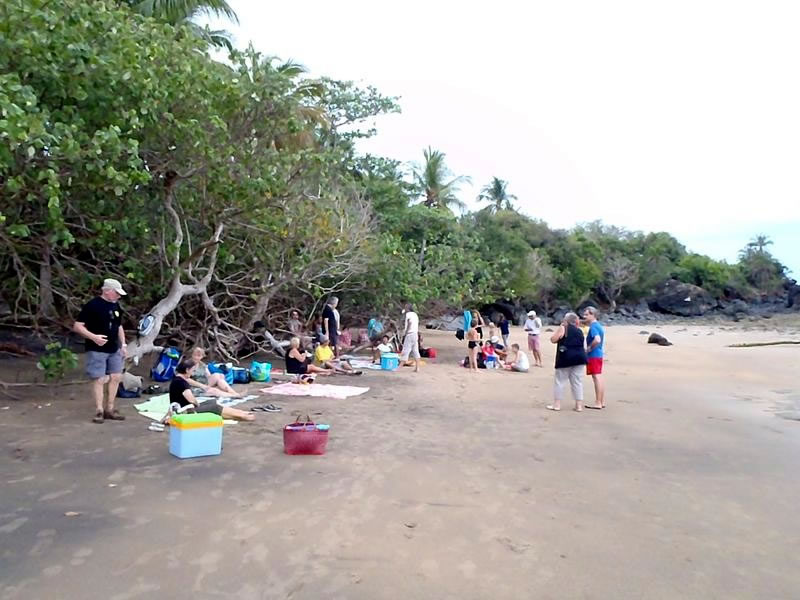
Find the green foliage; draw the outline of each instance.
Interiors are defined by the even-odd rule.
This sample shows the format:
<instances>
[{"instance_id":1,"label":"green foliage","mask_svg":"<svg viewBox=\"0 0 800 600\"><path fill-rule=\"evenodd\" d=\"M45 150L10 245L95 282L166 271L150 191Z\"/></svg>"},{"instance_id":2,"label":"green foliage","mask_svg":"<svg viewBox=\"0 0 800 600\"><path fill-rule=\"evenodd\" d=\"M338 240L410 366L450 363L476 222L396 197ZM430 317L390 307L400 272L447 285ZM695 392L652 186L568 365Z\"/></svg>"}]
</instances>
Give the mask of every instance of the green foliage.
<instances>
[{"instance_id":1,"label":"green foliage","mask_svg":"<svg viewBox=\"0 0 800 600\"><path fill-rule=\"evenodd\" d=\"M63 347L59 342L54 342L46 345L46 353L41 357L37 363L37 368L43 371L47 381L59 381L64 378L67 372L77 368L78 364L78 359L77 355L68 349Z\"/></svg>"},{"instance_id":2,"label":"green foliage","mask_svg":"<svg viewBox=\"0 0 800 600\"><path fill-rule=\"evenodd\" d=\"M716 261L706 256L697 254L688 254L678 261L676 272L677 278L681 281L702 287L713 295L718 297L724 294L726 287L730 286L734 280L735 268L724 262Z\"/></svg>"},{"instance_id":3,"label":"green foliage","mask_svg":"<svg viewBox=\"0 0 800 600\"><path fill-rule=\"evenodd\" d=\"M332 291L343 292L353 311L390 313L409 300L429 311L451 310L508 297L543 303L578 303L590 296L611 304L648 295L664 279L674 276L707 287L713 294L773 293L782 283L784 268L766 251L770 241L762 236L749 244L736 267L691 254L668 233L634 233L594 222L563 232L513 210L507 182L495 177L481 192L489 208L457 218L452 210L462 206L458 187L468 179L451 174L442 152L427 148L410 182L397 161L357 153L356 141L375 134L374 117L399 110L396 100L350 82L310 78L300 64L260 55L252 49L230 53L225 64L214 61L187 19L204 7L225 11L225 2L97 2L30 0L6 4L0 34L0 295L10 305L12 322L40 325L69 320L105 276L117 276L131 289L125 309L134 322L160 304L171 290L185 291L166 317L163 331L214 344L232 353L241 350L256 323L290 306L313 305Z\"/></svg>"}]
</instances>

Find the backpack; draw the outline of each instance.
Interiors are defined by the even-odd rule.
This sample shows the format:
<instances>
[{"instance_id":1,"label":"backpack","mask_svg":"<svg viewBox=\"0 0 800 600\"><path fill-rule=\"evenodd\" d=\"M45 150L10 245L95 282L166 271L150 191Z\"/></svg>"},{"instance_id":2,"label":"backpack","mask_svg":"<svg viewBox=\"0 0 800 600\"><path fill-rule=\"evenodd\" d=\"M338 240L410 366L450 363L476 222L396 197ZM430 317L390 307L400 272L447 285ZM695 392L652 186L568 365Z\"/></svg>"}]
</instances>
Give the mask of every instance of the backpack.
<instances>
[{"instance_id":1,"label":"backpack","mask_svg":"<svg viewBox=\"0 0 800 600\"><path fill-rule=\"evenodd\" d=\"M150 376L155 381L164 382L169 381L173 378L175 371L180 359L180 352L177 348L171 347L166 347L159 355L155 363L151 369Z\"/></svg>"}]
</instances>

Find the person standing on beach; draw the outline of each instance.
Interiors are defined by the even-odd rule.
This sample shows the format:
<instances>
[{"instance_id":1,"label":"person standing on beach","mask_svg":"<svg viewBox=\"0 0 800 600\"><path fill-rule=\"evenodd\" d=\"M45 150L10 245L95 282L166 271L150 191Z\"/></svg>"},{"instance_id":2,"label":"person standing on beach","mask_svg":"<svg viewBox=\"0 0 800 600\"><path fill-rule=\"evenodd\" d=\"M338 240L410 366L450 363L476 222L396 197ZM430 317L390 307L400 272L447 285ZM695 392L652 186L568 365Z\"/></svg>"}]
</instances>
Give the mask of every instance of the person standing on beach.
<instances>
[{"instance_id":1,"label":"person standing on beach","mask_svg":"<svg viewBox=\"0 0 800 600\"><path fill-rule=\"evenodd\" d=\"M420 354L419 347L419 318L411 304L406 304L404 310L404 334L400 362L401 366L407 366L410 362L409 358L414 358L415 372L419 371Z\"/></svg>"},{"instance_id":2,"label":"person standing on beach","mask_svg":"<svg viewBox=\"0 0 800 600\"><path fill-rule=\"evenodd\" d=\"M338 302L338 298L334 296L329 299L322 313L323 325L323 329L322 333L328 338L330 345L334 351L334 355L338 357L338 329L339 317L337 308Z\"/></svg>"},{"instance_id":3,"label":"person standing on beach","mask_svg":"<svg viewBox=\"0 0 800 600\"><path fill-rule=\"evenodd\" d=\"M125 332L121 324L121 309L117 301L126 293L117 279L104 279L100 295L87 302L83 307L73 325L72 330L85 338L85 347L87 355L86 372L92 383L92 392L95 402L96 411L92 421L96 423L103 423L105 419L118 421L126 419L113 407L122 375L123 360L126 356ZM107 400L103 398L107 384Z\"/></svg>"},{"instance_id":4,"label":"person standing on beach","mask_svg":"<svg viewBox=\"0 0 800 600\"><path fill-rule=\"evenodd\" d=\"M532 310L527 313L527 319L524 325L524 329L528 337L528 347L532 354L534 359L534 366L539 367L543 367L542 363L540 337L542 325L541 319L537 317L536 312Z\"/></svg>"},{"instance_id":5,"label":"person standing on beach","mask_svg":"<svg viewBox=\"0 0 800 600\"><path fill-rule=\"evenodd\" d=\"M509 339L510 331L509 322L505 315L501 315L499 325L500 332L503 340L504 349L508 350L509 346Z\"/></svg>"},{"instance_id":6,"label":"person standing on beach","mask_svg":"<svg viewBox=\"0 0 800 600\"><path fill-rule=\"evenodd\" d=\"M478 372L478 364L477 360L480 349L480 336L473 322L466 334L466 338L468 345L468 356L469 368L471 372Z\"/></svg>"},{"instance_id":7,"label":"person standing on beach","mask_svg":"<svg viewBox=\"0 0 800 600\"><path fill-rule=\"evenodd\" d=\"M579 326L579 319L576 313L570 311L550 339L552 343L557 344L555 364L554 403L545 407L549 410L560 411L565 387L569 381L575 403L575 411L581 412L583 408L583 387L582 380L584 368L586 364L586 354L584 346L584 336Z\"/></svg>"},{"instance_id":8,"label":"person standing on beach","mask_svg":"<svg viewBox=\"0 0 800 600\"><path fill-rule=\"evenodd\" d=\"M605 407L605 387L602 375L604 351L604 328L597 319L597 308L590 306L585 309L583 314L584 322L589 325L588 333L586 338L587 358L587 366L586 373L591 376L593 381L595 394L595 405L591 406L587 405L588 408L601 409Z\"/></svg>"}]
</instances>

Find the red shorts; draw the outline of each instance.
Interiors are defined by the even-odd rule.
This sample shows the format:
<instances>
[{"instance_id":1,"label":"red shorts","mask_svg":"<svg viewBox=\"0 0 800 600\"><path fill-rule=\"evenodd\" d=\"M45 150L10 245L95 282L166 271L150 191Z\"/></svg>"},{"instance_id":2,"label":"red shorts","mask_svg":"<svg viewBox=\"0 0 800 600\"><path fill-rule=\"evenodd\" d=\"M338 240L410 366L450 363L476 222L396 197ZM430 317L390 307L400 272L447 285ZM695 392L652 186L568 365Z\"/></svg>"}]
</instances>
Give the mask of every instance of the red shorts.
<instances>
[{"instance_id":1,"label":"red shorts","mask_svg":"<svg viewBox=\"0 0 800 600\"><path fill-rule=\"evenodd\" d=\"M597 358L587 358L587 367L586 371L587 375L596 375L602 373L603 361L603 357Z\"/></svg>"}]
</instances>

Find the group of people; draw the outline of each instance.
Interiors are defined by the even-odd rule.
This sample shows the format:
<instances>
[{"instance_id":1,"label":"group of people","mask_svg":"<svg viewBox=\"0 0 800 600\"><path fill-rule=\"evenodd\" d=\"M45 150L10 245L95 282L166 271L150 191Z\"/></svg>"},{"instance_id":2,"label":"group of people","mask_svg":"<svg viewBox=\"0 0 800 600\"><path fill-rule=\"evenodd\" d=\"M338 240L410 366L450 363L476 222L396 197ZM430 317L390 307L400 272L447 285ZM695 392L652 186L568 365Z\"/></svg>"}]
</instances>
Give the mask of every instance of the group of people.
<instances>
[{"instance_id":1,"label":"group of people","mask_svg":"<svg viewBox=\"0 0 800 600\"><path fill-rule=\"evenodd\" d=\"M105 279L100 295L84 305L72 329L84 338L87 352L87 373L92 382L92 392L95 403L94 423L102 423L106 420L125 420L113 405L121 379L127 346L119 301L126 293L118 280ZM586 408L601 409L605 408L605 388L602 376L605 332L597 319L597 308L589 307L583 311L584 330L579 315L569 312L549 340L556 345L554 400L547 408L558 412L568 384L571 389L577 412L583 409L583 371L593 378L595 403ZM298 311L290 312L289 326L292 336L285 357L287 372L300 378L338 374L361 375L348 361L338 357L341 328L337 297L332 297L326 304L311 336L305 333ZM211 373L204 362L205 350L197 346L189 357L180 361L169 390L171 402L181 407L191 406L200 412L213 412L225 418L253 420L253 413L219 405L215 399L199 401L198 396L231 397L239 396L220 373ZM477 372L479 355L484 366L497 366L511 371L526 372L531 368L528 356L516 343L509 345L509 323L503 315L497 323L488 323L488 340L484 340L483 330L487 325L478 310L464 315L472 318L465 333L469 353L465 366ZM419 317L410 303L403 310L404 318L400 364L419 370L421 359ZM523 327L535 367L542 367L541 342L542 320L531 310ZM392 350L388 335L373 341L373 361L379 359L381 353ZM306 349L314 347L313 355Z\"/></svg>"},{"instance_id":2,"label":"group of people","mask_svg":"<svg viewBox=\"0 0 800 600\"><path fill-rule=\"evenodd\" d=\"M104 280L100 295L87 302L82 308L73 326L73 330L84 338L87 355L86 370L91 382L92 393L95 403L94 423L102 424L105 420L120 421L126 419L114 406L122 376L124 359L127 355L127 346L119 300L127 294L118 280L110 278ZM226 418L241 420L254 420L254 414L229 407L220 407L215 399L200 401L197 396L232 397L239 396L220 373L211 374L204 361L205 349L196 347L190 355L179 362L169 388L170 404L176 404L180 407L192 406L197 412L212 412Z\"/></svg>"},{"instance_id":3,"label":"group of people","mask_svg":"<svg viewBox=\"0 0 800 600\"><path fill-rule=\"evenodd\" d=\"M595 403L585 408L600 409L605 408L605 388L602 376L605 331L597 319L598 310L590 305L583 312L583 326L579 316L573 312L567 313L562 322L549 339L556 347L554 395L553 403L546 406L549 410L560 411L567 384L571 388L577 412L583 410L583 372L592 377L595 394ZM508 350L508 322L504 316L500 318L500 330L503 334L503 344L495 334L498 329L492 321L488 324L490 339L483 342L483 328L487 324L478 311L471 311L471 321L465 334L469 353L465 365L472 371L478 372L479 366L501 366L508 370L527 372L531 366L526 354L516 342ZM541 338L542 322L535 311L531 309L523 326L527 339L527 347L532 354L535 367L542 367Z\"/></svg>"}]
</instances>

